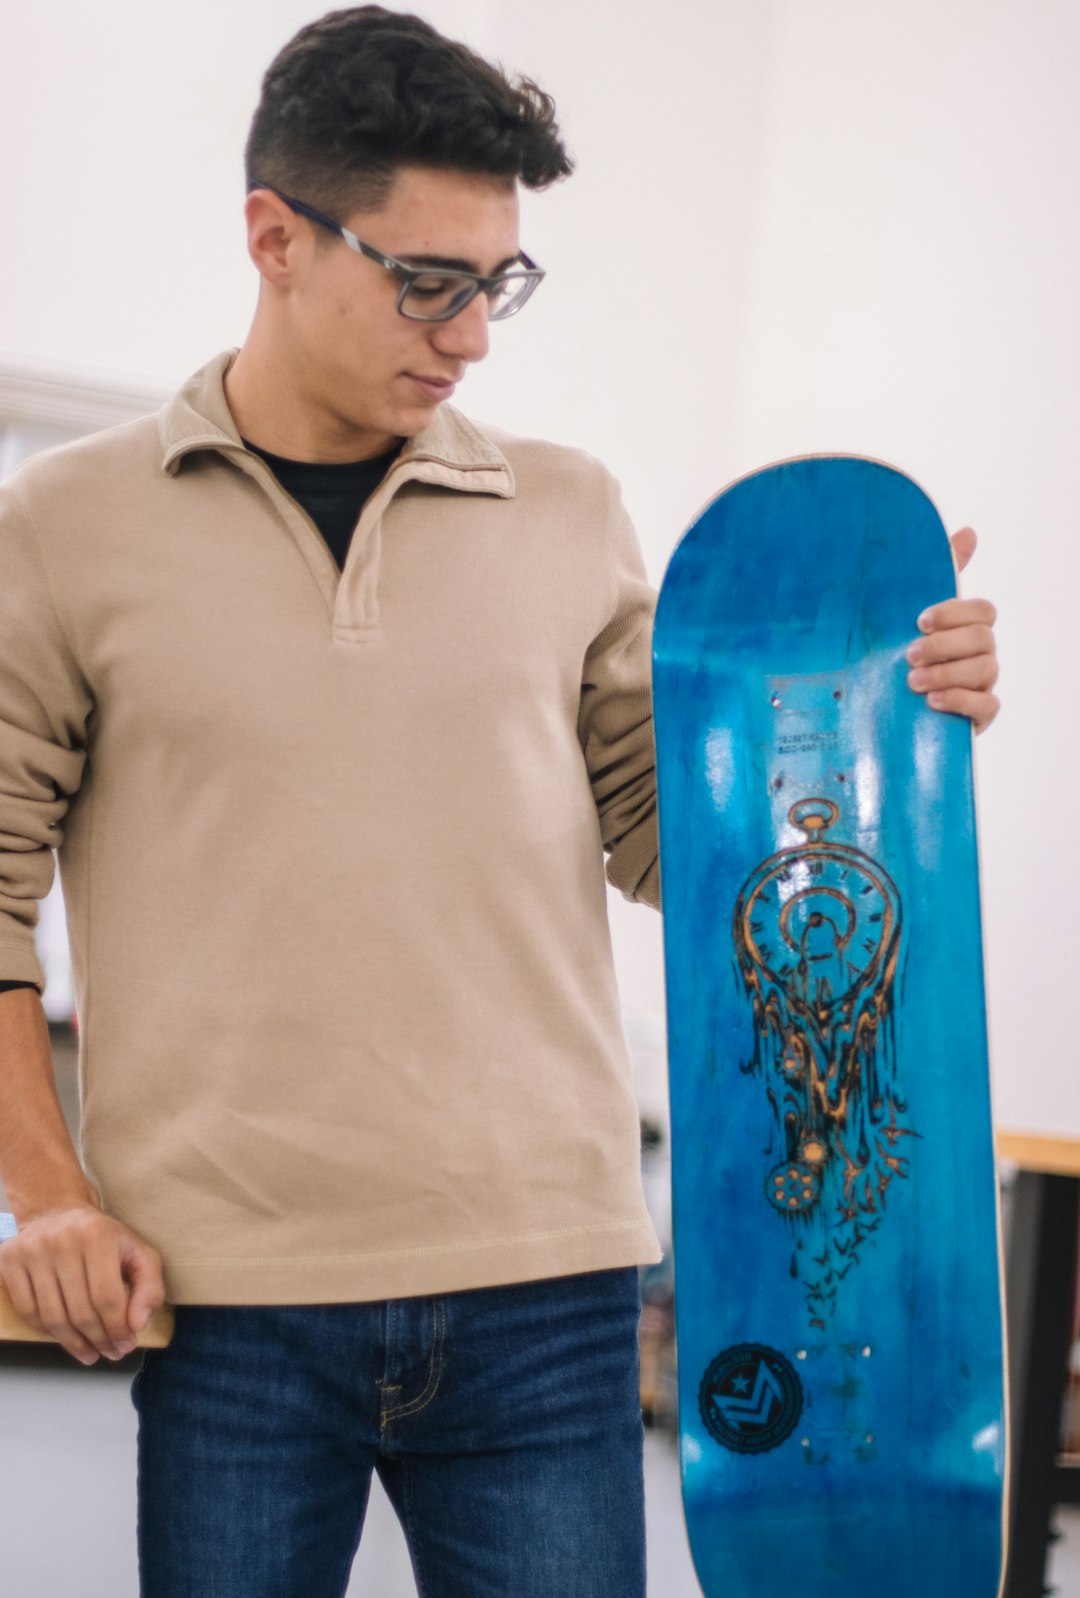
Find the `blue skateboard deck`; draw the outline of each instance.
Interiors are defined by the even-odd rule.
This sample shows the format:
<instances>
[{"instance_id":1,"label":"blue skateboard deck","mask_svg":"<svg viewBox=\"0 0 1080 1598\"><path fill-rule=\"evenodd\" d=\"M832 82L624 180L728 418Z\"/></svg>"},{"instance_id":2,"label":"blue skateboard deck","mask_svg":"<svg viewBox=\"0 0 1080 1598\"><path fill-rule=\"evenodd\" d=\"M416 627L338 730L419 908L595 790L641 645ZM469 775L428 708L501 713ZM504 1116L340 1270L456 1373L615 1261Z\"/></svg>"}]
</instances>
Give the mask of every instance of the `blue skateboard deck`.
<instances>
[{"instance_id":1,"label":"blue skateboard deck","mask_svg":"<svg viewBox=\"0 0 1080 1598\"><path fill-rule=\"evenodd\" d=\"M678 1406L684 1511L698 1579L708 1598L994 1598L1001 1581L1006 1450L998 1218L992 1135L970 722L929 708L905 681L918 613L955 592L955 567L942 521L923 491L897 470L857 457L815 457L778 464L738 482L709 504L675 549L661 589L654 628L654 695L669 1050Z\"/></svg>"}]
</instances>

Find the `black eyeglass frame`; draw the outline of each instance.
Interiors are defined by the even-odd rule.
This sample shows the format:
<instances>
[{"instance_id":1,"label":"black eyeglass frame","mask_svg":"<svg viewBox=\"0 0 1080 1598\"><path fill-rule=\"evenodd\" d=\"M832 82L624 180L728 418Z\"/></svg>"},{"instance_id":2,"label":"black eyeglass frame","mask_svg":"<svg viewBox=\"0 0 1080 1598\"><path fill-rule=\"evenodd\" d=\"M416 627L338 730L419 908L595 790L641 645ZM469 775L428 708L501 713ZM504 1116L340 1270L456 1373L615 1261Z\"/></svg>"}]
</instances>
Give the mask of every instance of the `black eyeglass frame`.
<instances>
[{"instance_id":1,"label":"black eyeglass frame","mask_svg":"<svg viewBox=\"0 0 1080 1598\"><path fill-rule=\"evenodd\" d=\"M431 322L448 321L461 312L481 292L488 294L508 281L521 282L528 285L516 302L511 302L508 308L489 310L490 321L502 320L518 312L547 273L520 250L521 269L511 269L489 277L456 268L414 267L366 243L344 226L306 203L284 193L273 186L253 178L248 185L248 193L264 188L273 193L294 211L343 239L349 248L379 265L396 277L401 284L396 303L396 311L407 319ZM430 275L462 280L465 285L444 310L432 316L419 315L403 308L403 302L417 280Z\"/></svg>"}]
</instances>

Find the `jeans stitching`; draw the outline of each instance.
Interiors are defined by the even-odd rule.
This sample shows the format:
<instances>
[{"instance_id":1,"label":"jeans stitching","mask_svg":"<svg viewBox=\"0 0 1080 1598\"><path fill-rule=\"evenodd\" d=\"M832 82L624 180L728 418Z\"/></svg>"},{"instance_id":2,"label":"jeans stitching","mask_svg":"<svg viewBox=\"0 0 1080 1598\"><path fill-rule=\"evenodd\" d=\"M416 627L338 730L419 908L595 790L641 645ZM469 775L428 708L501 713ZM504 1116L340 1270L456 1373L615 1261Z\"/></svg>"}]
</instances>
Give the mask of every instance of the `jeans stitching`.
<instances>
[{"instance_id":1,"label":"jeans stitching","mask_svg":"<svg viewBox=\"0 0 1080 1598\"><path fill-rule=\"evenodd\" d=\"M390 1414L387 1406L388 1395L399 1392L401 1384L386 1379L393 1374L396 1360L396 1340L397 1318L393 1300L387 1300L385 1304L385 1317L384 1346L386 1362L384 1376L375 1384L379 1390L380 1403L379 1426L381 1433Z\"/></svg>"},{"instance_id":2,"label":"jeans stitching","mask_svg":"<svg viewBox=\"0 0 1080 1598\"><path fill-rule=\"evenodd\" d=\"M433 1346L426 1387L418 1397L396 1410L384 1410L381 1418L383 1422L406 1417L417 1413L429 1403L435 1395L441 1374L445 1320L445 1302L441 1296L435 1298L433 1305Z\"/></svg>"}]
</instances>

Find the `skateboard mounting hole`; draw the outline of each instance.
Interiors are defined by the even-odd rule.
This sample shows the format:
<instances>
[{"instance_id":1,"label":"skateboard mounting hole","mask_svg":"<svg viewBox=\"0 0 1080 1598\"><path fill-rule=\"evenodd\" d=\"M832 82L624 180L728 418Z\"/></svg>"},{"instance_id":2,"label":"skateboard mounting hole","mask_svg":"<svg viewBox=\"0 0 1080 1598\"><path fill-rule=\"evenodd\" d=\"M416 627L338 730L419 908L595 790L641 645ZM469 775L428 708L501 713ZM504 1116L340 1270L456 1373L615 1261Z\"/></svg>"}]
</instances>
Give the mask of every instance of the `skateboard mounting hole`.
<instances>
[{"instance_id":1,"label":"skateboard mounting hole","mask_svg":"<svg viewBox=\"0 0 1080 1598\"><path fill-rule=\"evenodd\" d=\"M810 1439L807 1437L803 1437L801 1440L801 1446L804 1448L810 1448Z\"/></svg>"},{"instance_id":2,"label":"skateboard mounting hole","mask_svg":"<svg viewBox=\"0 0 1080 1598\"><path fill-rule=\"evenodd\" d=\"M771 705L776 708L780 707L782 703L781 697L779 693L772 693L770 700Z\"/></svg>"},{"instance_id":3,"label":"skateboard mounting hole","mask_svg":"<svg viewBox=\"0 0 1080 1598\"><path fill-rule=\"evenodd\" d=\"M837 778L838 782L842 783L846 781L845 774L841 772L837 774Z\"/></svg>"},{"instance_id":4,"label":"skateboard mounting hole","mask_svg":"<svg viewBox=\"0 0 1080 1598\"><path fill-rule=\"evenodd\" d=\"M835 700L840 700L842 697L842 689L837 689L833 691L833 696Z\"/></svg>"},{"instance_id":5,"label":"skateboard mounting hole","mask_svg":"<svg viewBox=\"0 0 1080 1598\"><path fill-rule=\"evenodd\" d=\"M807 1357L807 1350L803 1349L799 1349L796 1354L797 1359L801 1360L805 1360Z\"/></svg>"},{"instance_id":6,"label":"skateboard mounting hole","mask_svg":"<svg viewBox=\"0 0 1080 1598\"><path fill-rule=\"evenodd\" d=\"M872 1348L868 1345L862 1349L862 1353L863 1357L870 1357L872 1353Z\"/></svg>"},{"instance_id":7,"label":"skateboard mounting hole","mask_svg":"<svg viewBox=\"0 0 1080 1598\"><path fill-rule=\"evenodd\" d=\"M867 1433L865 1438L865 1442L869 1445L874 1443L874 1437L872 1433Z\"/></svg>"}]
</instances>

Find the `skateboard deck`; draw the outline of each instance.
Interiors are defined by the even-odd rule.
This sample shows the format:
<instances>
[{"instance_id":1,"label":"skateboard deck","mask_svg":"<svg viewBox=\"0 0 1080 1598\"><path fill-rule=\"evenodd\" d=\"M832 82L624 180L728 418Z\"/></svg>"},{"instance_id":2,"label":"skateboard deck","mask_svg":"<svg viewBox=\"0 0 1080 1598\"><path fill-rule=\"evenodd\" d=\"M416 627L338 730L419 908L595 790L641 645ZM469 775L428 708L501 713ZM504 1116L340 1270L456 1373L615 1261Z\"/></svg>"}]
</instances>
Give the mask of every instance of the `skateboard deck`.
<instances>
[{"instance_id":1,"label":"skateboard deck","mask_svg":"<svg viewBox=\"0 0 1080 1598\"><path fill-rule=\"evenodd\" d=\"M737 482L705 508L673 553L660 593L654 629L654 697L669 1050L678 1408L684 1510L695 1567L706 1597L995 1598L1002 1572L1006 1445L998 1213L993 1153L970 722L932 709L905 681L918 613L955 592L955 568L946 532L929 498L904 474L867 459L825 456L780 463Z\"/></svg>"},{"instance_id":2,"label":"skateboard deck","mask_svg":"<svg viewBox=\"0 0 1080 1598\"><path fill-rule=\"evenodd\" d=\"M56 1340L47 1334L36 1331L18 1316L12 1304L4 1283L0 1280L0 1341L52 1343ZM174 1330L174 1312L171 1306L164 1305L152 1313L146 1325L136 1337L137 1347L161 1348L168 1345ZM0 1245L7 1238L15 1235L17 1229L14 1216L0 1211Z\"/></svg>"}]
</instances>

